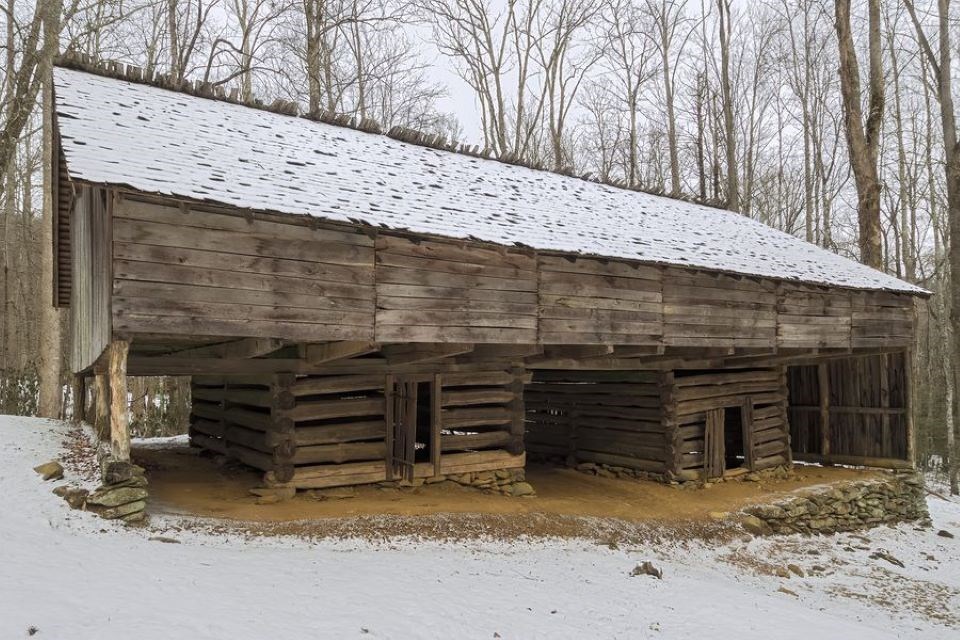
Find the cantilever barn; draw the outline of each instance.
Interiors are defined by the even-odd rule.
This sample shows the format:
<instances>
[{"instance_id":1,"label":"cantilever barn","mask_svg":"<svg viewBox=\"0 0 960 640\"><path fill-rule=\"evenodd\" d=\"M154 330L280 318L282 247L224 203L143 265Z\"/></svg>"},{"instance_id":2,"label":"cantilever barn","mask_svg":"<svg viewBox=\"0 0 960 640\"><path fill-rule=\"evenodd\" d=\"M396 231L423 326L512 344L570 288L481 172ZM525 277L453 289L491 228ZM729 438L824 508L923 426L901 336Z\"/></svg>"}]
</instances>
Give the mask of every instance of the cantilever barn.
<instances>
[{"instance_id":1,"label":"cantilever barn","mask_svg":"<svg viewBox=\"0 0 960 640\"><path fill-rule=\"evenodd\" d=\"M202 85L165 89L136 69L75 60L55 69L55 303L72 311L72 369L84 385L93 378L112 400L111 439L119 455L128 455L125 375L192 375L192 442L264 471L268 482L311 488L521 468L532 455L637 469L666 480L707 478L805 461L907 468L912 458L911 359L917 297L926 291L731 212L521 166L398 128L384 135L371 121L358 123L325 114L302 118L292 104L247 105Z\"/></svg>"}]
</instances>

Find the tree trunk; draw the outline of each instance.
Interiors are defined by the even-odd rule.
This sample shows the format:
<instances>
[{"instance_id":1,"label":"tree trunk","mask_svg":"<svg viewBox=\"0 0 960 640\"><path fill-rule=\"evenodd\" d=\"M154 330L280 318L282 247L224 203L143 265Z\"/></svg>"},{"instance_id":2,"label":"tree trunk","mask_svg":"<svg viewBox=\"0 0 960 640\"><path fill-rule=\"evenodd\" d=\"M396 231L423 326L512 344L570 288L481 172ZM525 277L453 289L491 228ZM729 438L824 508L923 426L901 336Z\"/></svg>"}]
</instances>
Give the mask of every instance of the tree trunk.
<instances>
[{"instance_id":1,"label":"tree trunk","mask_svg":"<svg viewBox=\"0 0 960 640\"><path fill-rule=\"evenodd\" d=\"M729 75L730 57L729 47L730 31L730 0L718 0L721 60L721 82L726 151L727 189L727 208L732 211L740 211L739 181L736 154L736 133L734 127L733 102L732 91Z\"/></svg>"},{"instance_id":2,"label":"tree trunk","mask_svg":"<svg viewBox=\"0 0 960 640\"><path fill-rule=\"evenodd\" d=\"M52 197L53 155L53 121L52 62L57 46L51 46L59 36L59 18L61 11L60 1L52 0L43 5L45 11L44 24L45 54L37 71L44 82L42 103L43 133L43 168L44 180L43 199L40 298L40 310L39 390L38 413L41 417L56 418L61 414L61 349L59 312L53 305L53 208L55 204Z\"/></svg>"},{"instance_id":3,"label":"tree trunk","mask_svg":"<svg viewBox=\"0 0 960 640\"><path fill-rule=\"evenodd\" d=\"M859 69L851 31L850 12L850 0L836 0L836 25L839 49L839 72L846 134L850 161L858 193L858 216L860 256L863 263L877 269L883 268L882 237L880 222L880 186L877 163L884 106L884 78L880 47L880 29L879 0L869 0L869 109L865 126L862 117Z\"/></svg>"}]
</instances>

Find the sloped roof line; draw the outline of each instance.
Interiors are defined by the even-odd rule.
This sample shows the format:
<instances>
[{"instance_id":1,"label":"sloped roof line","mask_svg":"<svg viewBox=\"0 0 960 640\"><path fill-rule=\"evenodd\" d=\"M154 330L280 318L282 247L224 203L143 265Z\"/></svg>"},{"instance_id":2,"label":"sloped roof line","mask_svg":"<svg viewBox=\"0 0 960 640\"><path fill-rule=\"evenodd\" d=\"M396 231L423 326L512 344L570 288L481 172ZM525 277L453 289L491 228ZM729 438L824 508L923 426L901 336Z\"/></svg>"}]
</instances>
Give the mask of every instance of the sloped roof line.
<instances>
[{"instance_id":1,"label":"sloped roof line","mask_svg":"<svg viewBox=\"0 0 960 640\"><path fill-rule=\"evenodd\" d=\"M145 70L141 67L116 61L97 58L89 54L71 51L63 54L57 59L56 66L181 93L206 99L222 101L276 114L301 118L373 134L379 134L401 141L438 150L465 155L570 177L631 191L651 194L726 210L726 200L720 199L702 198L694 194L668 193L662 189L629 184L626 180L610 178L604 179L591 172L577 174L572 166L558 169L536 163L515 153L499 154L490 149L450 140L439 134L431 134L408 126L396 125L385 131L376 119L335 112L324 109L314 112L306 112L294 101L277 99L267 104L253 95L241 100L236 89L228 91L220 84L186 79L175 81L169 75Z\"/></svg>"},{"instance_id":2,"label":"sloped roof line","mask_svg":"<svg viewBox=\"0 0 960 640\"><path fill-rule=\"evenodd\" d=\"M743 216L703 206L457 153L451 153L349 128L284 115L65 68L56 68L54 78L61 142L71 177L92 183L128 186L139 191L227 205L460 239L474 239L504 245L676 266L850 288L924 294L924 290Z\"/></svg>"}]
</instances>

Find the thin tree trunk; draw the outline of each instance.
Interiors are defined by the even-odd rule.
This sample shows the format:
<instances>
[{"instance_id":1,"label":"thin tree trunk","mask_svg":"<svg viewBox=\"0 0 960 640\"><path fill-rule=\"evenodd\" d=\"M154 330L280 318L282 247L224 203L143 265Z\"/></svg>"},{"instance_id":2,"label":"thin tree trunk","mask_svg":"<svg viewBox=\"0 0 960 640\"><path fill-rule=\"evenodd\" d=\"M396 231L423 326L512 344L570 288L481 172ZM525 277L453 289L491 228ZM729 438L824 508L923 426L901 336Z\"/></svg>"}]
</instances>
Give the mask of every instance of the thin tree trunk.
<instances>
[{"instance_id":1,"label":"thin tree trunk","mask_svg":"<svg viewBox=\"0 0 960 640\"><path fill-rule=\"evenodd\" d=\"M730 0L718 0L721 60L721 84L726 151L727 189L727 208L732 211L740 211L739 181L736 154L736 133L734 127L733 100L729 73L730 59Z\"/></svg>"},{"instance_id":2,"label":"thin tree trunk","mask_svg":"<svg viewBox=\"0 0 960 640\"><path fill-rule=\"evenodd\" d=\"M39 371L40 379L38 412L41 417L55 418L60 415L61 391L61 361L60 320L58 311L53 305L53 209L54 205L52 183L53 150L52 129L53 98L52 83L52 63L57 47L48 45L58 40L60 28L61 3L57 0L51 0L43 6L46 12L44 19L44 36L46 53L38 70L44 82L42 103L43 131L43 166L44 175L41 260L40 305L40 334Z\"/></svg>"},{"instance_id":3,"label":"thin tree trunk","mask_svg":"<svg viewBox=\"0 0 960 640\"><path fill-rule=\"evenodd\" d=\"M839 74L850 163L857 187L858 201L859 244L862 262L877 269L883 269L882 238L880 223L880 186L877 163L884 106L884 79L880 47L880 29L879 0L868 0L869 24L869 106L865 127L862 118L859 68L851 32L850 0L836 0L836 26L839 48Z\"/></svg>"}]
</instances>

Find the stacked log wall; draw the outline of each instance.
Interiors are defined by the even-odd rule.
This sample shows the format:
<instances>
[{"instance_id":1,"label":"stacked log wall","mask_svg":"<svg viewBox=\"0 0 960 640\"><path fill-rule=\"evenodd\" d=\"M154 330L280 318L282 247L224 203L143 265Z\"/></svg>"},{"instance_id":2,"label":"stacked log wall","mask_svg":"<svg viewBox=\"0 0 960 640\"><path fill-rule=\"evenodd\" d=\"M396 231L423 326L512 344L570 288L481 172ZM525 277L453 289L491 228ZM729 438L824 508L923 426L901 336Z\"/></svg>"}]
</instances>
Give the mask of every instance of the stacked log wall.
<instances>
[{"instance_id":1,"label":"stacked log wall","mask_svg":"<svg viewBox=\"0 0 960 640\"><path fill-rule=\"evenodd\" d=\"M419 452L408 479L439 477L499 469L521 469L524 465L522 388L524 372L517 370L434 374L400 377L389 374L234 376L194 376L192 388L194 396L190 434L194 444L231 457L266 472L266 481L305 489L376 483L405 477L393 471L393 434L397 384L441 383L429 418L422 414L418 427L430 429L437 438L435 450Z\"/></svg>"},{"instance_id":2,"label":"stacked log wall","mask_svg":"<svg viewBox=\"0 0 960 640\"><path fill-rule=\"evenodd\" d=\"M192 399L190 437L194 444L232 458L265 472L272 472L277 478L289 480L293 472L292 458L295 448L289 421L281 420L278 408L289 405L289 397L282 399L285 378L283 374L269 377L239 377L195 376L192 381Z\"/></svg>"},{"instance_id":3,"label":"stacked log wall","mask_svg":"<svg viewBox=\"0 0 960 640\"><path fill-rule=\"evenodd\" d=\"M629 468L656 474L664 474L667 469L667 447L661 400L660 373L654 372L552 371L534 371L532 382L525 388L526 422L526 448L532 453Z\"/></svg>"},{"instance_id":4,"label":"stacked log wall","mask_svg":"<svg viewBox=\"0 0 960 640\"><path fill-rule=\"evenodd\" d=\"M677 447L676 476L685 479L700 477L705 466L711 462L706 459L707 418L711 410L738 407L742 409L741 420L749 426L745 431L749 436L744 442L745 466L754 471L790 463L790 436L786 404L787 400L785 372L782 367L761 369L696 372L674 372L672 395Z\"/></svg>"}]
</instances>

